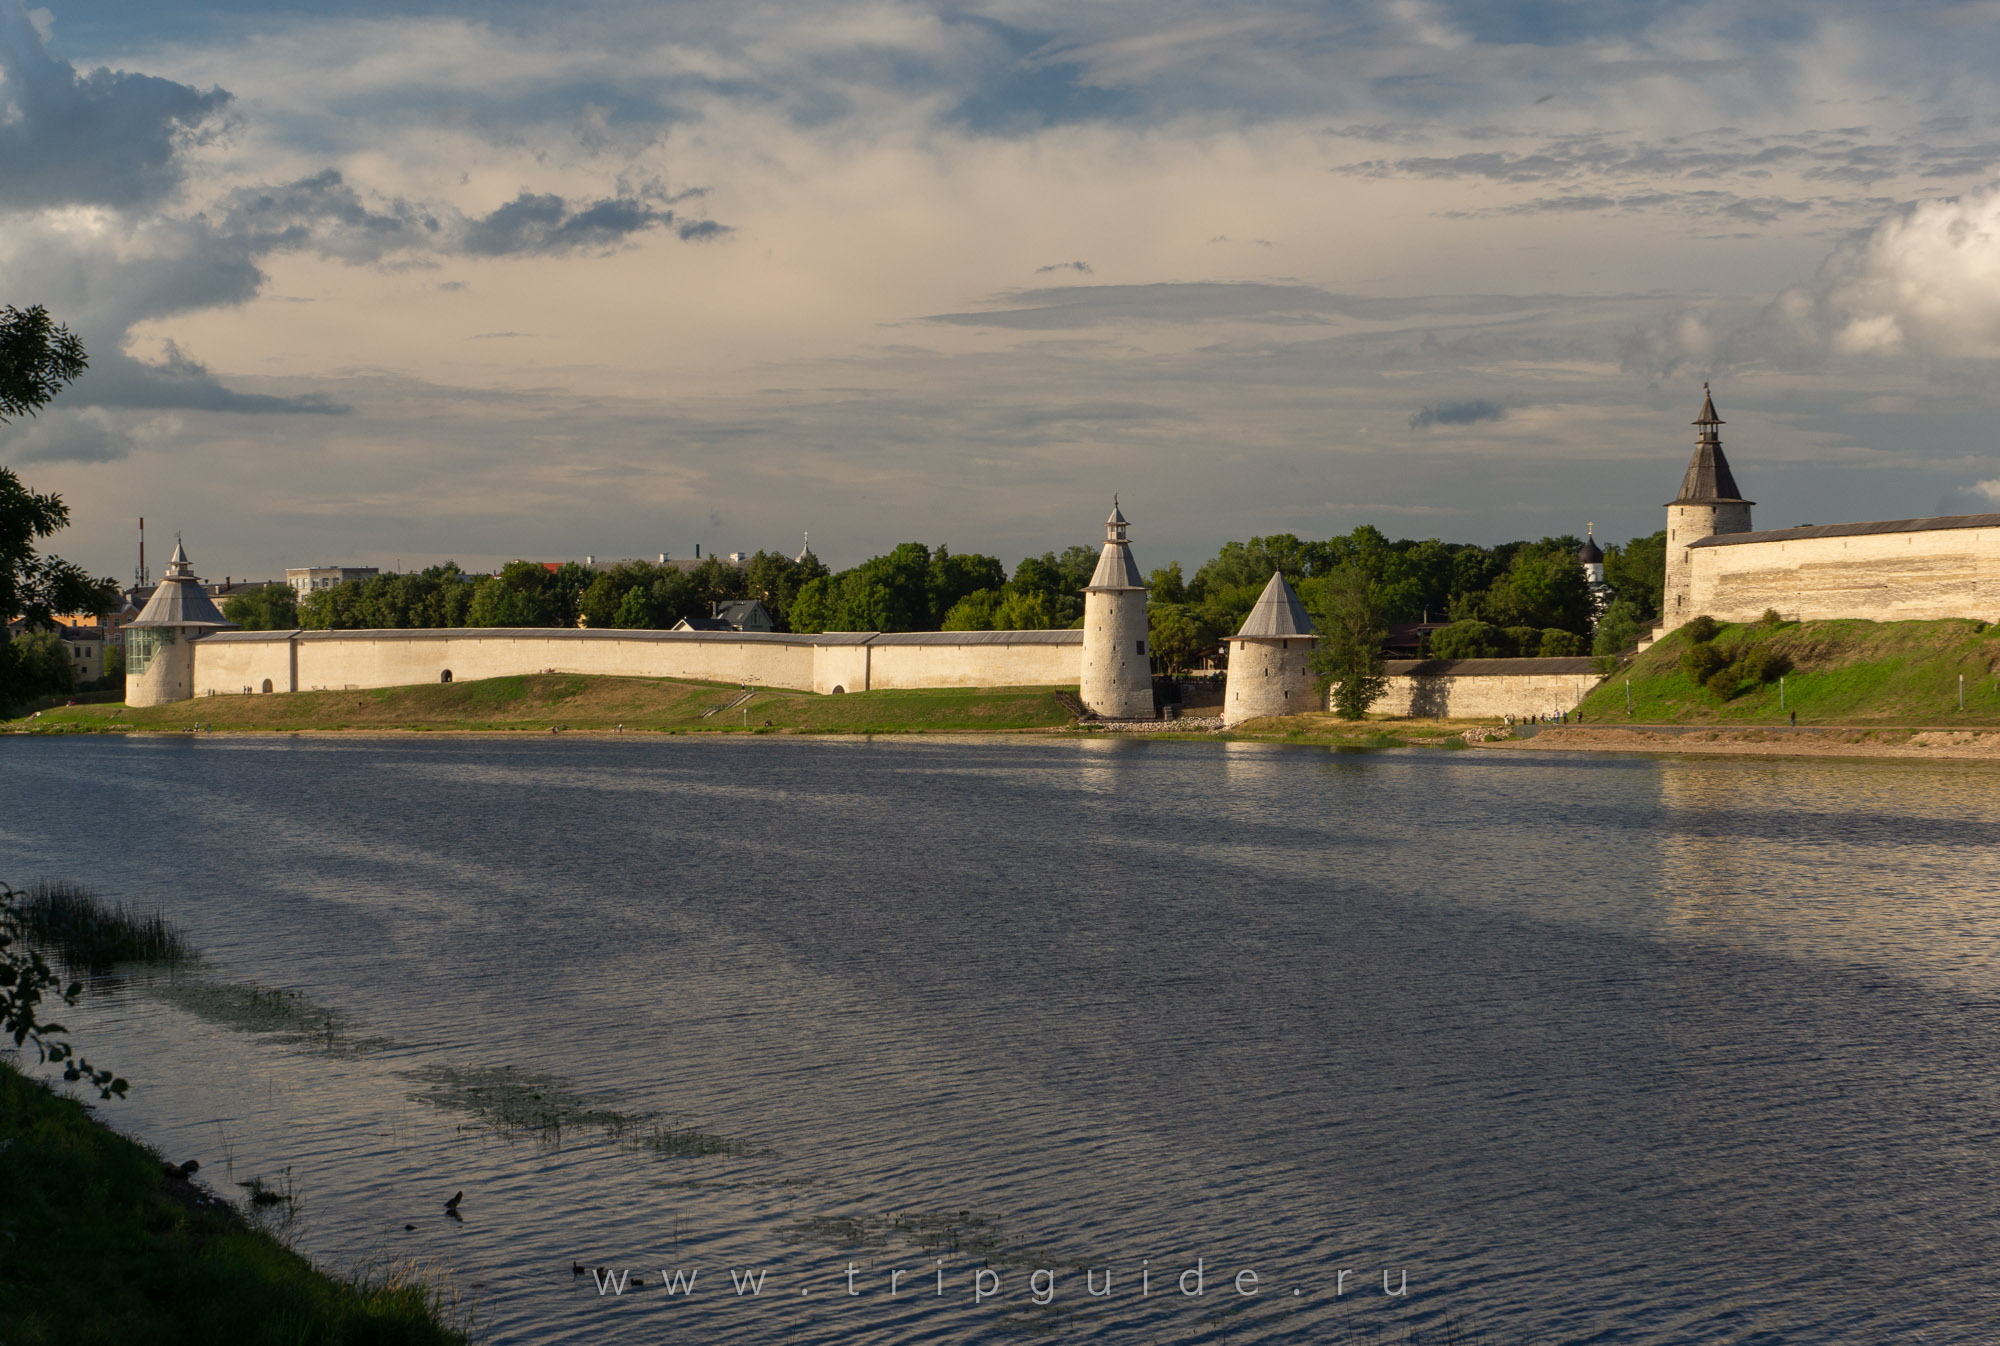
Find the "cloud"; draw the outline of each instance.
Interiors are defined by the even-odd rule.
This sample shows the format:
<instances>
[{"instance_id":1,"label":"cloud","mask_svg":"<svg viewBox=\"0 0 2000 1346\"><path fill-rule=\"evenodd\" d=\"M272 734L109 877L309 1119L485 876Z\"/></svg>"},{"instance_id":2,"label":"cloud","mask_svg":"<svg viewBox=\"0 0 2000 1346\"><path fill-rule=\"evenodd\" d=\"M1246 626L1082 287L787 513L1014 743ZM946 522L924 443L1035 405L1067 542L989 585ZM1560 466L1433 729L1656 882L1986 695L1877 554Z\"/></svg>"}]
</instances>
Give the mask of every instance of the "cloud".
<instances>
[{"instance_id":1,"label":"cloud","mask_svg":"<svg viewBox=\"0 0 2000 1346\"><path fill-rule=\"evenodd\" d=\"M1437 425L1466 425L1484 421L1496 421L1505 418L1506 408L1490 400L1469 398L1465 399L1452 399L1426 404L1410 417L1409 424L1412 430Z\"/></svg>"},{"instance_id":2,"label":"cloud","mask_svg":"<svg viewBox=\"0 0 2000 1346\"><path fill-rule=\"evenodd\" d=\"M1068 262L1045 265L1036 268L1036 274L1045 274L1067 270L1082 274L1092 274L1092 268L1088 263L1081 261Z\"/></svg>"},{"instance_id":3,"label":"cloud","mask_svg":"<svg viewBox=\"0 0 2000 1346\"><path fill-rule=\"evenodd\" d=\"M18 211L65 205L139 206L164 199L182 183L179 149L217 119L231 97L218 87L205 92L167 79L100 68L81 75L67 62L49 57L40 33L15 0L0 0L0 211Z\"/></svg>"},{"instance_id":4,"label":"cloud","mask_svg":"<svg viewBox=\"0 0 2000 1346\"><path fill-rule=\"evenodd\" d=\"M1322 323L1337 317L1369 321L1394 321L1422 315L1496 315L1563 303L1551 296L1485 295L1378 298L1337 293L1309 285L1254 282L1165 282L1148 284L1079 286L1018 291L1001 296L1002 308L928 315L923 321L958 326L1050 331L1129 323L1198 323L1233 319L1285 325Z\"/></svg>"},{"instance_id":5,"label":"cloud","mask_svg":"<svg viewBox=\"0 0 2000 1346\"><path fill-rule=\"evenodd\" d=\"M0 426L0 454L17 463L46 462L106 463L127 458L134 450L171 439L182 428L180 418L171 415L134 419L100 407L53 407L31 419Z\"/></svg>"},{"instance_id":6,"label":"cloud","mask_svg":"<svg viewBox=\"0 0 2000 1346\"><path fill-rule=\"evenodd\" d=\"M1757 367L1803 370L1844 358L1927 357L1982 360L2000 357L2000 184L1965 196L1906 203L1827 255L1811 282L1787 287L1768 302L1747 312L1741 302L1719 301L1681 307L1630 332L1620 342L1620 362L1627 371L1660 378L1687 371L1710 374Z\"/></svg>"},{"instance_id":7,"label":"cloud","mask_svg":"<svg viewBox=\"0 0 2000 1346\"><path fill-rule=\"evenodd\" d=\"M2000 479L1990 479L1948 490L1941 498L1938 508L1939 515L2000 512Z\"/></svg>"}]
</instances>

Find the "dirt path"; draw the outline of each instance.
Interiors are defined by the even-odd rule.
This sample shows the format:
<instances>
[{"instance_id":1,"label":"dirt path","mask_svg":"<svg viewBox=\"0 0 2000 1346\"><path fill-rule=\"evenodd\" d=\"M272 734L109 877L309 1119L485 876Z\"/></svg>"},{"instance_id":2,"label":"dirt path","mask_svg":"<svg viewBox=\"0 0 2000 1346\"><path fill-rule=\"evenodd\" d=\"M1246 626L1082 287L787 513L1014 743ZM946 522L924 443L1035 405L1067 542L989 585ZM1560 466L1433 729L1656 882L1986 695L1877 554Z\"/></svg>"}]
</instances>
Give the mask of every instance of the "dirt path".
<instances>
[{"instance_id":1,"label":"dirt path","mask_svg":"<svg viewBox=\"0 0 2000 1346\"><path fill-rule=\"evenodd\" d=\"M1882 757L2000 762L2000 732L1946 729L1776 728L1711 728L1665 729L1553 726L1527 737L1473 743L1480 748L1531 748L1570 751L1632 752L1775 757Z\"/></svg>"}]
</instances>

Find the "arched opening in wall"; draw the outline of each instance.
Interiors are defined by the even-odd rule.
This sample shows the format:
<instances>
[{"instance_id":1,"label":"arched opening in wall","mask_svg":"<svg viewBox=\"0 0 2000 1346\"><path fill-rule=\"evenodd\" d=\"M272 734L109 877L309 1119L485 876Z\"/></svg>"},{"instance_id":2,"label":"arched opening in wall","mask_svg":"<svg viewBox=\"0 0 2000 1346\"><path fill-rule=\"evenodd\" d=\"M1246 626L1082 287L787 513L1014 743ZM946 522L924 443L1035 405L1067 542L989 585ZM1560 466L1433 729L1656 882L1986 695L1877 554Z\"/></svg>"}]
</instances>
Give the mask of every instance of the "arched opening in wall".
<instances>
[{"instance_id":1,"label":"arched opening in wall","mask_svg":"<svg viewBox=\"0 0 2000 1346\"><path fill-rule=\"evenodd\" d=\"M272 693L274 690L274 683L269 679L263 680L261 689L263 693Z\"/></svg>"},{"instance_id":2,"label":"arched opening in wall","mask_svg":"<svg viewBox=\"0 0 2000 1346\"><path fill-rule=\"evenodd\" d=\"M453 672L449 669L443 669L439 676L440 683L451 683L453 680Z\"/></svg>"},{"instance_id":3,"label":"arched opening in wall","mask_svg":"<svg viewBox=\"0 0 2000 1346\"><path fill-rule=\"evenodd\" d=\"M840 694L844 694L845 688L840 685L835 685L831 690L831 694L837 695Z\"/></svg>"}]
</instances>

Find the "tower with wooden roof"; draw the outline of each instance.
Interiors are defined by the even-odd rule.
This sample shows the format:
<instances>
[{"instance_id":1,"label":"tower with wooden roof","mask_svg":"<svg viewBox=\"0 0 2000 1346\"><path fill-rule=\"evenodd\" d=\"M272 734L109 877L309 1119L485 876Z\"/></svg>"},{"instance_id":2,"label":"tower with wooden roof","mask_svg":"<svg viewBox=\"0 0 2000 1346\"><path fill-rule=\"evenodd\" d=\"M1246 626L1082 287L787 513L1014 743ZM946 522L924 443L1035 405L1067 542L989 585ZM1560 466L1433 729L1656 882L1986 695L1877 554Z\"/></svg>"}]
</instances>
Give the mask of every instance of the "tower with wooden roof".
<instances>
[{"instance_id":1,"label":"tower with wooden roof","mask_svg":"<svg viewBox=\"0 0 2000 1346\"><path fill-rule=\"evenodd\" d=\"M1704 402L1695 425L1698 430L1697 444L1676 500L1667 504L1665 584L1661 622L1664 631L1671 631L1696 616L1689 603L1692 565L1688 547L1698 540L1717 535L1752 531L1751 512L1753 503L1742 497L1722 449L1718 428L1724 423L1717 414L1708 386L1704 382Z\"/></svg>"},{"instance_id":2,"label":"tower with wooden roof","mask_svg":"<svg viewBox=\"0 0 2000 1346\"><path fill-rule=\"evenodd\" d=\"M1096 568L1085 590L1085 621L1079 696L1087 710L1104 719L1152 719L1156 715L1148 647L1147 588L1133 558L1127 534L1129 526L1114 496L1114 508L1106 523L1107 537Z\"/></svg>"},{"instance_id":3,"label":"tower with wooden roof","mask_svg":"<svg viewBox=\"0 0 2000 1346\"><path fill-rule=\"evenodd\" d=\"M179 540L164 577L139 615L125 627L126 679L126 705L137 707L158 705L191 698L194 693L194 641L215 630L233 627L205 593Z\"/></svg>"},{"instance_id":4,"label":"tower with wooden roof","mask_svg":"<svg viewBox=\"0 0 2000 1346\"><path fill-rule=\"evenodd\" d=\"M1224 723L1227 728L1251 719L1324 709L1313 693L1309 663L1317 638L1311 619L1281 572L1275 572L1237 634L1228 640L1228 670L1225 688Z\"/></svg>"}]
</instances>

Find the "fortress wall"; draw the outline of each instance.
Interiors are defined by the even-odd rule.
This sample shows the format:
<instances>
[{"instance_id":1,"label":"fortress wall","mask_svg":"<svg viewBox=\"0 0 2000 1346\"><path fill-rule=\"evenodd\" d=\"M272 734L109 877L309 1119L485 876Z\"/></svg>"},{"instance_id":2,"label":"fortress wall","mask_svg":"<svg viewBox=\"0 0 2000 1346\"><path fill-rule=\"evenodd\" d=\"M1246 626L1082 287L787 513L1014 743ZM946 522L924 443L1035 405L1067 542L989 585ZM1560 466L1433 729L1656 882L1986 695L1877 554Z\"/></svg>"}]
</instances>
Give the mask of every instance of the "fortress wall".
<instances>
[{"instance_id":1,"label":"fortress wall","mask_svg":"<svg viewBox=\"0 0 2000 1346\"><path fill-rule=\"evenodd\" d=\"M1077 685L1081 673L1082 651L1081 631L1073 641L1021 643L990 641L946 644L934 635L922 643L904 643L892 637L879 638L870 648L870 688L973 687Z\"/></svg>"},{"instance_id":2,"label":"fortress wall","mask_svg":"<svg viewBox=\"0 0 2000 1346\"><path fill-rule=\"evenodd\" d=\"M447 669L455 682L541 672L670 678L783 687L825 693L883 688L1074 685L1079 677L1081 632L912 634L836 633L827 636L586 631L547 629L456 628L424 631L222 632L200 641L191 680L193 696L263 692L266 680L274 691L388 687L440 682Z\"/></svg>"},{"instance_id":3,"label":"fortress wall","mask_svg":"<svg viewBox=\"0 0 2000 1346\"><path fill-rule=\"evenodd\" d=\"M1489 718L1511 715L1518 718L1572 711L1601 680L1588 659L1390 661L1387 690L1369 712L1397 717Z\"/></svg>"},{"instance_id":4,"label":"fortress wall","mask_svg":"<svg viewBox=\"0 0 2000 1346\"><path fill-rule=\"evenodd\" d=\"M292 691L294 645L288 632L245 632L206 636L197 645L194 662L195 680L193 695L238 694L247 689L261 693L267 680L273 693Z\"/></svg>"},{"instance_id":5,"label":"fortress wall","mask_svg":"<svg viewBox=\"0 0 2000 1346\"><path fill-rule=\"evenodd\" d=\"M1723 621L1752 621L1769 608L1801 621L1861 617L1877 621L1970 618L1992 621L2000 617L2000 528L1955 528L1911 532L1804 538L1692 548L1690 615L1704 613Z\"/></svg>"}]
</instances>

